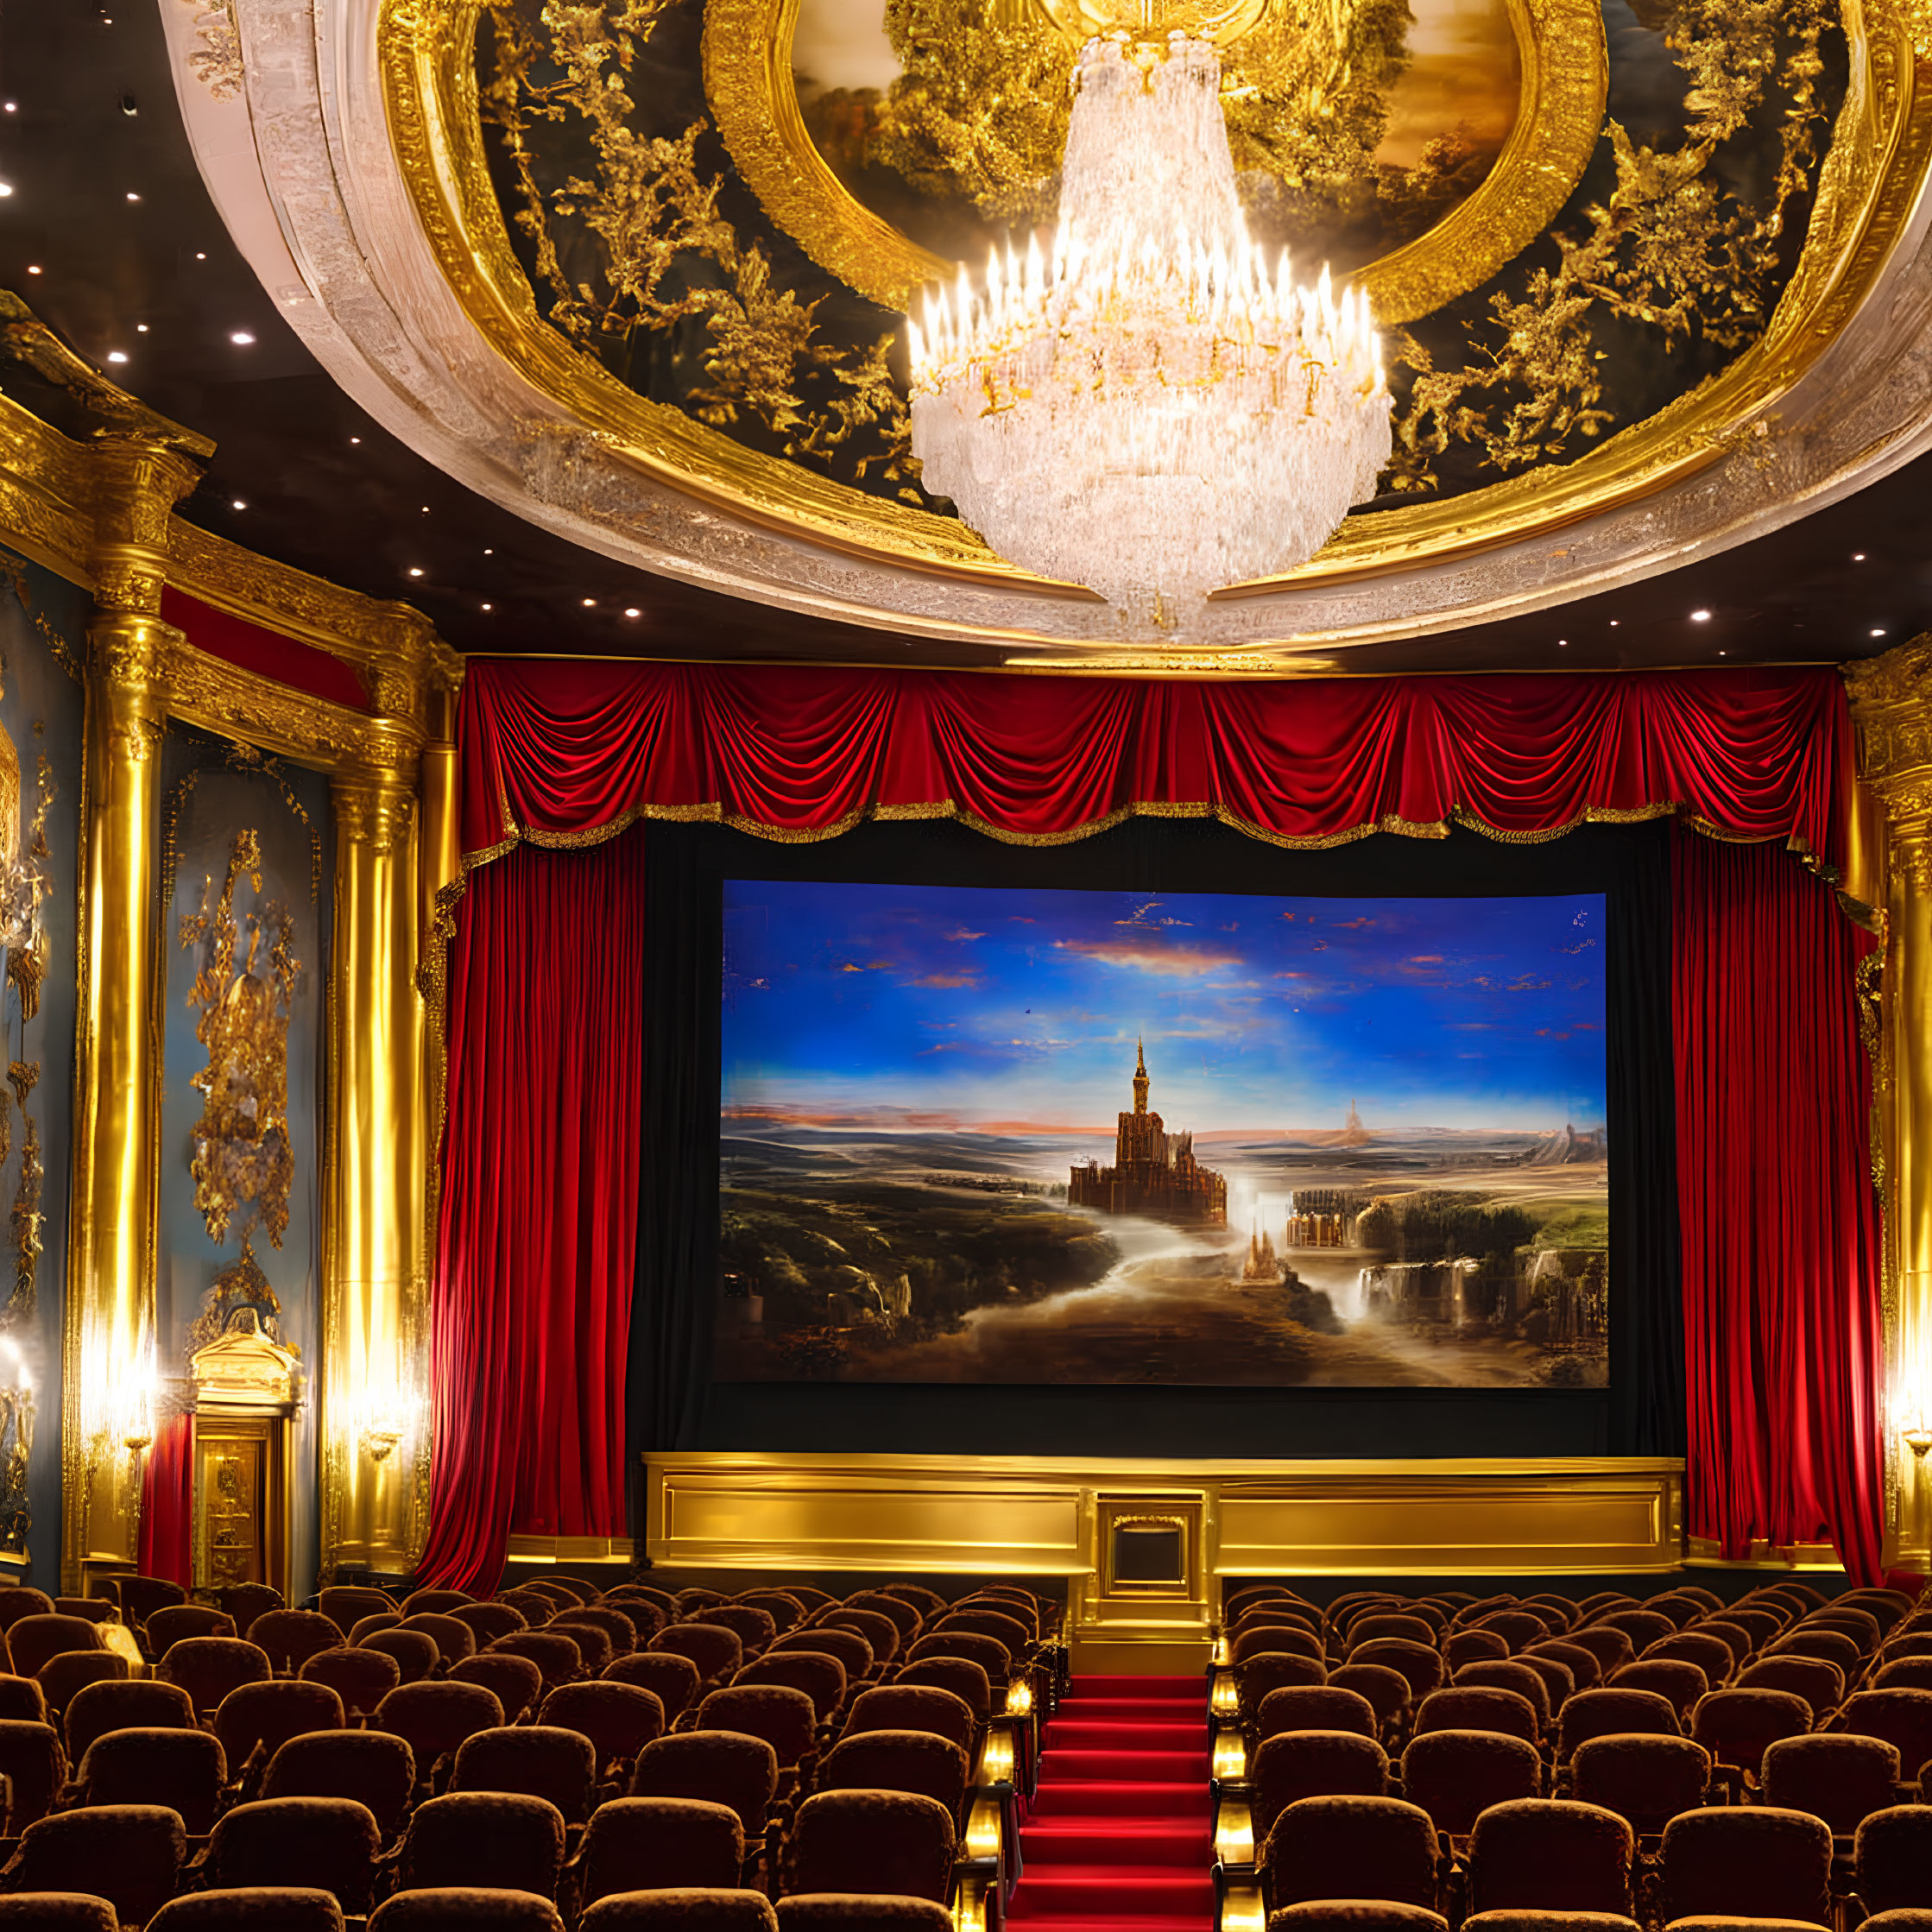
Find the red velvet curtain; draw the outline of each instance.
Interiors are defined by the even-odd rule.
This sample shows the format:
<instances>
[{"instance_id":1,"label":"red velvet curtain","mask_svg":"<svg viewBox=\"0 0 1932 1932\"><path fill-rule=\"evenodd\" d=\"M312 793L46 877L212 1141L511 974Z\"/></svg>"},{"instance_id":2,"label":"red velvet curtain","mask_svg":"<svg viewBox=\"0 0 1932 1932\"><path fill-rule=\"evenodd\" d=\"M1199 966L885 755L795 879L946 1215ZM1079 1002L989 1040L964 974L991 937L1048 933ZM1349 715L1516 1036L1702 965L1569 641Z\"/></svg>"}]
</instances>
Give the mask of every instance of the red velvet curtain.
<instances>
[{"instance_id":1,"label":"red velvet curtain","mask_svg":"<svg viewBox=\"0 0 1932 1932\"><path fill-rule=\"evenodd\" d=\"M1678 1155L1688 1386L1690 1533L1715 1539L1724 1558L1744 1559L1752 1543L1834 1542L1848 1571L1861 1583L1879 1581L1883 1470L1878 1396L1882 1361L1878 1213L1869 1171L1869 1069L1858 1032L1853 975L1871 942L1843 918L1829 889L1771 849L1725 845L1683 833L1676 840L1674 931Z\"/></svg>"},{"instance_id":2,"label":"red velvet curtain","mask_svg":"<svg viewBox=\"0 0 1932 1932\"><path fill-rule=\"evenodd\" d=\"M142 1509L137 1537L137 1564L141 1574L169 1580L186 1587L192 1583L192 1527L194 1419L191 1412L174 1411L161 1414L156 1421L155 1439L146 1456L142 1473Z\"/></svg>"},{"instance_id":3,"label":"red velvet curtain","mask_svg":"<svg viewBox=\"0 0 1932 1932\"><path fill-rule=\"evenodd\" d=\"M518 852L471 877L451 957L447 1113L431 1363L434 1439L430 1531L420 1574L446 1586L484 1592L496 1588L509 1532L569 1536L621 1532L624 1520L623 1386L638 1196L643 957L643 875L635 841L618 839L575 852Z\"/></svg>"},{"instance_id":4,"label":"red velvet curtain","mask_svg":"<svg viewBox=\"0 0 1932 1932\"><path fill-rule=\"evenodd\" d=\"M493 1584L512 1526L615 1535L623 1529L621 1398L637 1189L642 880L628 841L608 841L639 818L704 819L779 837L829 837L863 818L957 818L999 837L1060 841L1100 830L1134 810L1214 817L1279 844L1329 844L1380 830L1437 835L1459 819L1505 838L1553 837L1582 820L1675 813L1727 837L1838 856L1850 767L1849 719L1840 680L1827 669L1225 684L483 660L470 665L460 723L462 842L470 881L452 952L448 1127L434 1294L433 1404L438 1442L425 1575L464 1586ZM1804 1171L1827 1196L1813 1205L1830 1241L1765 1255L1754 1303L1722 1256L1719 1218L1769 1199L1739 1138L1686 1122L1686 1299L1699 1460L1733 1457L1735 1508L1694 1489L1693 1534L1732 1533L1742 1520L1824 1529L1866 1575L1877 1548L1877 1500L1857 1459L1831 1475L1849 1426L1830 1413L1829 1387L1853 1414L1874 1399L1872 1361L1847 1341L1835 1380L1809 1370L1803 1445L1772 1442L1788 1417L1762 1401L1745 1401L1737 1368L1775 1326L1783 1361L1824 1361L1836 1345L1825 1330L1872 1295L1869 1190L1853 1043L1835 1058L1807 1033L1805 1066L1789 1037L1720 999L1707 1013L1701 969L1681 948L1731 934L1739 949L1763 915L1754 972L1836 988L1851 942L1829 901L1784 851L1747 855L1765 869L1729 870L1732 853L1695 846L1680 884L1709 896L1680 944L1680 1051L1705 1055L1699 1076L1714 1108L1738 1056L1753 1056L1752 1130L1767 1144L1822 1131L1828 1102L1845 1138Z\"/></svg>"}]
</instances>

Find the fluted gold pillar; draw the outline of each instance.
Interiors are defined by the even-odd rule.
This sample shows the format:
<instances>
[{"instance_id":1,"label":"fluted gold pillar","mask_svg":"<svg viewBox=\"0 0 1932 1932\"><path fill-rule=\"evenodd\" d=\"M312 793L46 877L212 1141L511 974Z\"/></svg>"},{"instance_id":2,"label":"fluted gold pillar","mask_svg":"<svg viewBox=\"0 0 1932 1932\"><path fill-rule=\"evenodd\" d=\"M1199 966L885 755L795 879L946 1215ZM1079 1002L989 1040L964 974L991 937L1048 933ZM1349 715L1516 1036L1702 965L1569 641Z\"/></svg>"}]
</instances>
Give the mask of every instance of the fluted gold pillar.
<instances>
[{"instance_id":1,"label":"fluted gold pillar","mask_svg":"<svg viewBox=\"0 0 1932 1932\"><path fill-rule=\"evenodd\" d=\"M461 879L457 748L454 741L454 690L440 684L432 691L429 710L431 737L423 748L420 767L417 983L426 1001L424 1097L429 1178L426 1239L434 1244L439 1191L439 1142L444 1115L446 1065L447 946L439 927L439 916L445 909L445 893Z\"/></svg>"},{"instance_id":2,"label":"fluted gold pillar","mask_svg":"<svg viewBox=\"0 0 1932 1932\"><path fill-rule=\"evenodd\" d=\"M416 794L424 733L413 719L377 718L365 735L365 761L339 767L332 775L337 851L331 994L334 1106L327 1228L322 1430L325 1462L322 1566L325 1576L347 1565L394 1574L408 1571L420 1546L427 1464L424 1333L426 1174L424 1008L415 982L419 900Z\"/></svg>"},{"instance_id":3,"label":"fluted gold pillar","mask_svg":"<svg viewBox=\"0 0 1932 1932\"><path fill-rule=\"evenodd\" d=\"M166 727L168 660L183 641L159 616L169 515L199 472L180 450L134 438L108 438L97 446L96 600L86 686L85 913L62 1411L64 1481L63 1586L77 1590L89 1568L132 1567L136 1532L139 1450L150 1430L157 1121L155 869L160 857L160 748Z\"/></svg>"},{"instance_id":4,"label":"fluted gold pillar","mask_svg":"<svg viewBox=\"0 0 1932 1932\"><path fill-rule=\"evenodd\" d=\"M1883 1412L1896 1489L1891 1545L1898 1561L1922 1567L1932 1555L1932 1463L1912 1453L1911 1438L1932 1428L1932 643L1921 640L1847 671L1859 733L1860 780L1884 812L1883 863L1866 840L1854 843L1855 875L1847 881L1859 896L1883 892L1885 935L1876 1075L1885 1184L1888 1389Z\"/></svg>"}]
</instances>

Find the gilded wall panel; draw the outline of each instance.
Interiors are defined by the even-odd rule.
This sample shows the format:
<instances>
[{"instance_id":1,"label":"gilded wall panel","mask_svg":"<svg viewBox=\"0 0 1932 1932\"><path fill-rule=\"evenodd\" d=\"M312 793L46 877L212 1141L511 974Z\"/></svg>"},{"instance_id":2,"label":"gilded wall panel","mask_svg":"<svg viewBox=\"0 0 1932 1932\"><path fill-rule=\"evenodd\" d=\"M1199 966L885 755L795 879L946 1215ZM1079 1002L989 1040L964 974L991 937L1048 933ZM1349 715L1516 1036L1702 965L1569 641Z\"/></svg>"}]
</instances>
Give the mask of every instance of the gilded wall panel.
<instances>
[{"instance_id":1,"label":"gilded wall panel","mask_svg":"<svg viewBox=\"0 0 1932 1932\"><path fill-rule=\"evenodd\" d=\"M160 919L161 1075L158 1106L161 1156L155 1273L158 1367L166 1407L181 1398L188 1355L222 1331L237 1310L252 1307L265 1330L300 1354L305 1386L294 1441L293 1584L298 1598L313 1588L318 1535L314 1389L319 1331L329 895L329 796L326 779L177 724L164 747ZM249 1580L247 1551L234 1552L235 1581Z\"/></svg>"},{"instance_id":2,"label":"gilded wall panel","mask_svg":"<svg viewBox=\"0 0 1932 1932\"><path fill-rule=\"evenodd\" d=\"M80 818L84 776L85 699L79 679L91 605L85 591L48 571L0 549L0 917L11 927L23 913L37 931L37 943L8 949L0 990L1 1068L9 1076L0 1091L0 1335L15 1347L33 1387L35 1411L25 1477L28 1527L19 1516L11 1422L0 1396L0 1568L12 1580L10 1553L24 1541L32 1582L51 1592L59 1588L61 1556L61 1412L63 1309L66 1279L78 971ZM0 1348L0 1391L15 1385L17 1369Z\"/></svg>"}]
</instances>

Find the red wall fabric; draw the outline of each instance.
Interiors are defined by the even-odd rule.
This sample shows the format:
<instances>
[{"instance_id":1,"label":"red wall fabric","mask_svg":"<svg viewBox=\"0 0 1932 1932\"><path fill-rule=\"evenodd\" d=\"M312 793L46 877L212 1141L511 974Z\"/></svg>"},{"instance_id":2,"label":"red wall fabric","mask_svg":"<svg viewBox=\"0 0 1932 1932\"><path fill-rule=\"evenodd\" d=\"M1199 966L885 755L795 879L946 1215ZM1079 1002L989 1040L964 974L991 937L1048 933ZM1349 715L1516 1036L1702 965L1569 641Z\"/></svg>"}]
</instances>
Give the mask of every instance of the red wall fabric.
<instances>
[{"instance_id":1,"label":"red wall fabric","mask_svg":"<svg viewBox=\"0 0 1932 1932\"><path fill-rule=\"evenodd\" d=\"M140 1573L189 1586L192 1582L192 1528L194 1418L191 1413L174 1411L157 1418L155 1438L143 1463L142 1510L137 1538L137 1562Z\"/></svg>"},{"instance_id":2,"label":"red wall fabric","mask_svg":"<svg viewBox=\"0 0 1932 1932\"><path fill-rule=\"evenodd\" d=\"M1554 837L1582 819L1678 813L1733 839L1784 843L1832 862L1840 856L1852 742L1842 682L1831 669L1207 684L918 672L481 660L471 662L459 720L462 844L471 874L451 956L448 1111L432 1349L436 1449L426 1578L467 1588L494 1587L509 1529L615 1535L623 1529L622 1391L636 1213L641 1031L642 869L628 841L598 843L642 816L720 820L777 837L830 836L864 817L958 817L1000 837L1077 838L1137 808L1213 816L1278 843L1327 844L1380 829L1429 834L1459 818L1505 837ZM1866 1442L1878 1382L1866 1316L1875 1250L1855 1034L1837 1031L1851 941L1827 894L1781 851L1735 852L1692 838L1680 868L1676 1001L1684 1109L1680 1145L1694 1453L1693 1533L1833 1536L1858 1575L1875 1573L1878 1518Z\"/></svg>"},{"instance_id":3,"label":"red wall fabric","mask_svg":"<svg viewBox=\"0 0 1932 1932\"><path fill-rule=\"evenodd\" d=\"M172 586L162 587L161 616L184 633L198 649L307 694L361 712L373 710L369 699L352 666L328 653L204 603Z\"/></svg>"},{"instance_id":4,"label":"red wall fabric","mask_svg":"<svg viewBox=\"0 0 1932 1932\"><path fill-rule=\"evenodd\" d=\"M420 1573L444 1585L487 1593L496 1587L510 1531L566 1536L622 1532L624 1383L629 1303L635 1255L642 1045L643 881L636 841L618 839L574 853L520 852L471 878L451 958L447 1121L431 1354L434 1443L430 1535Z\"/></svg>"},{"instance_id":5,"label":"red wall fabric","mask_svg":"<svg viewBox=\"0 0 1932 1932\"><path fill-rule=\"evenodd\" d=\"M1837 674L1817 670L1198 683L778 667L703 666L473 660L462 701L462 844L466 855L497 849L520 834L540 843L649 813L827 834L862 816L958 816L996 832L1039 838L1087 831L1137 805L1184 805L1283 843L1328 843L1371 828L1437 827L1459 816L1506 834L1555 833L1588 814L1607 816L1673 804L1740 838L1790 840L1824 856L1837 853L1849 754L1849 717Z\"/></svg>"},{"instance_id":6,"label":"red wall fabric","mask_svg":"<svg viewBox=\"0 0 1932 1932\"><path fill-rule=\"evenodd\" d=\"M1688 1405L1689 1533L1716 1539L1725 1558L1744 1559L1752 1542L1834 1541L1855 1582L1878 1582L1883 1518L1879 1228L1869 1169L1870 1073L1858 1033L1853 980L1869 941L1841 916L1828 887L1768 848L1729 846L1680 832L1675 851L1674 1000Z\"/></svg>"}]
</instances>

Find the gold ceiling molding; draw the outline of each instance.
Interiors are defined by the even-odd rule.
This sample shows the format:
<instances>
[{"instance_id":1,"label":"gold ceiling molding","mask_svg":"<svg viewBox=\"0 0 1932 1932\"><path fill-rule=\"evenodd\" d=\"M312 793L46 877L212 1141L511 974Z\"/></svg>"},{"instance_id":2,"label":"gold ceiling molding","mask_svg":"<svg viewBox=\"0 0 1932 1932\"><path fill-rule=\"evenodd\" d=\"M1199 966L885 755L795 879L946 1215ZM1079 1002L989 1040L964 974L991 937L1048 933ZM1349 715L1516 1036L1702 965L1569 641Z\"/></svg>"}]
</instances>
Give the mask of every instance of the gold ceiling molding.
<instances>
[{"instance_id":1,"label":"gold ceiling molding","mask_svg":"<svg viewBox=\"0 0 1932 1932\"><path fill-rule=\"evenodd\" d=\"M1501 154L1481 185L1426 233L1364 268L1351 280L1367 289L1378 322L1388 325L1417 319L1488 281L1541 234L1566 202L1588 161L1601 130L1608 84L1608 58L1599 0L1506 0L1523 78L1516 120ZM858 202L826 163L805 127L792 74L792 50L800 0L705 0L703 45L705 94L731 160L769 218L814 262L887 310L904 311L927 284L952 282L958 264L929 250Z\"/></svg>"},{"instance_id":2,"label":"gold ceiling molding","mask_svg":"<svg viewBox=\"0 0 1932 1932\"><path fill-rule=\"evenodd\" d=\"M861 493L738 445L675 408L640 397L545 321L515 253L488 167L477 96L475 41L483 0L377 0L378 80L396 161L438 268L467 317L492 348L555 406L564 423L529 425L531 436L580 439L582 457L672 488L699 504L879 566L938 574L977 590L1092 602L1089 593L1027 576L991 554L958 522ZM1864 301L1905 232L1932 151L1932 73L1920 76L1912 39L1924 0L1847 0L1842 11L1851 73L1800 260L1763 338L1717 378L1561 468L1543 468L1455 499L1354 516L1316 559L1292 575L1216 592L1209 609L1250 599L1447 567L1623 509L1758 444L1776 420L1776 408ZM1573 99L1584 81L1559 65L1548 36L1537 45L1537 86ZM1190 651L1183 640L1158 647L1165 668L1183 668ZM1226 635L1202 641L1225 651Z\"/></svg>"}]
</instances>

